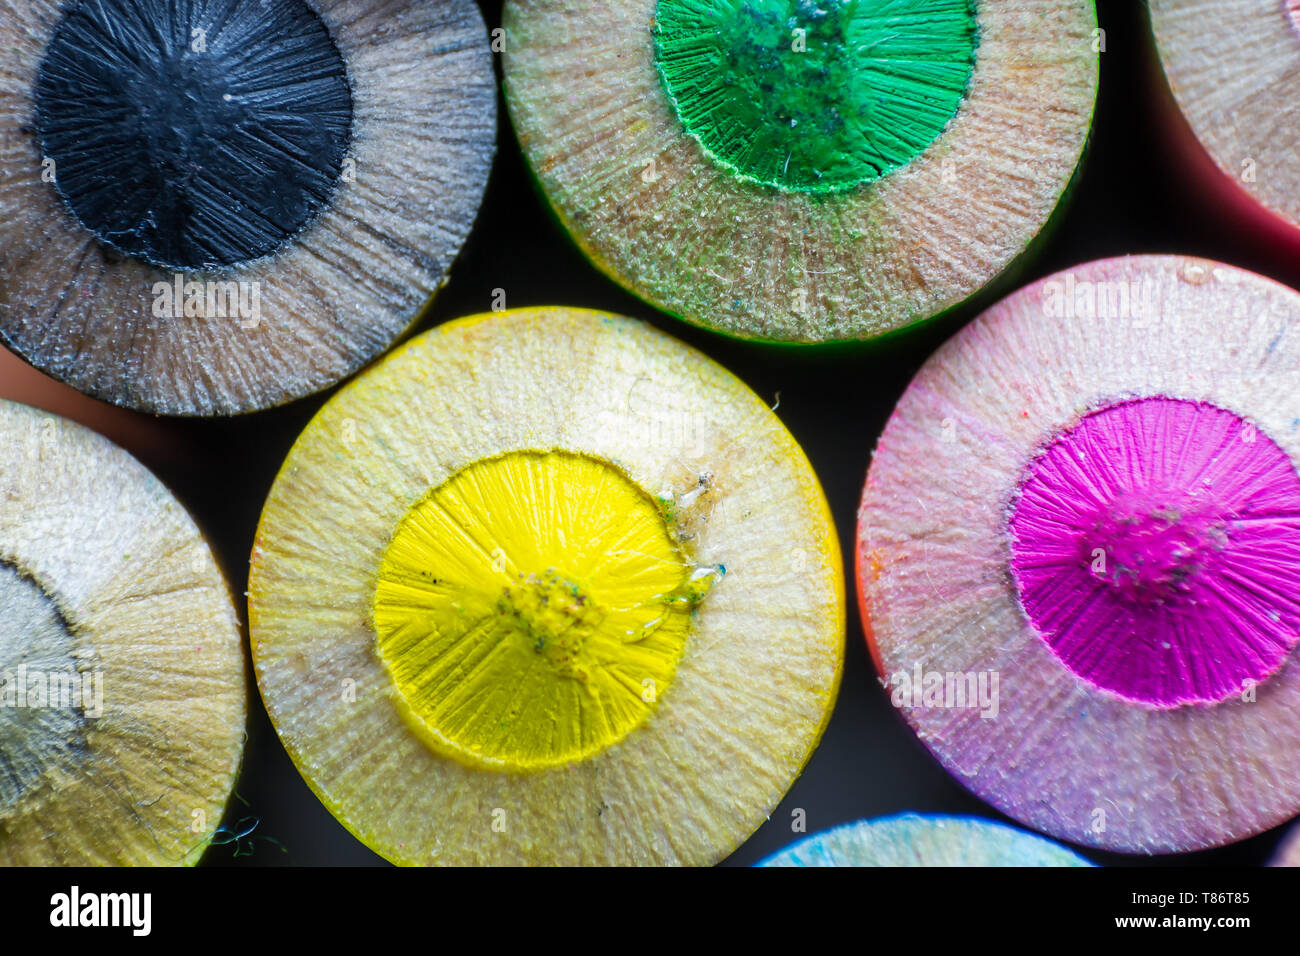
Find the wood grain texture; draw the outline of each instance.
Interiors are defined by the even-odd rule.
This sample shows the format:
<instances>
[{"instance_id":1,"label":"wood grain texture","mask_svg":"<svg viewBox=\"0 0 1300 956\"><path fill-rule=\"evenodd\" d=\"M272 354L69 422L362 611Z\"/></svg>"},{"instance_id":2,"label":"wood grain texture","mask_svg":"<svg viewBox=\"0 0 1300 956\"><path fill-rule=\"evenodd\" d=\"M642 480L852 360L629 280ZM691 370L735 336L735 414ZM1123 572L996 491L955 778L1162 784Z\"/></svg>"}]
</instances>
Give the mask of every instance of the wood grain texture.
<instances>
[{"instance_id":1,"label":"wood grain texture","mask_svg":"<svg viewBox=\"0 0 1300 956\"><path fill-rule=\"evenodd\" d=\"M385 350L413 321L443 282L474 220L495 149L496 89L483 21L473 0L320 0L315 6L345 57L353 90L352 181L340 181L328 208L283 252L216 274L193 273L185 279L258 283L261 321L249 329L239 317L154 316L154 283L174 281L172 273L109 253L83 229L42 174L42 156L33 123L31 92L45 42L59 17L60 0L0 0L0 47L8 51L0 67L0 335L13 350L51 375L101 399L147 411L172 415L228 415L274 406L333 385Z\"/></svg>"},{"instance_id":2,"label":"wood grain texture","mask_svg":"<svg viewBox=\"0 0 1300 956\"><path fill-rule=\"evenodd\" d=\"M586 254L608 275L661 310L728 335L787 342L867 339L927 318L960 303L1006 269L1047 222L1078 167L1090 125L1098 82L1094 6L1090 0L1024 0L977 4L980 40L968 95L951 124L919 158L880 181L829 197L787 192L745 181L709 160L678 119L656 73L651 27L655 0L573 5L556 0L509 0L504 11L506 100L522 148L553 209Z\"/></svg>"},{"instance_id":3,"label":"wood grain texture","mask_svg":"<svg viewBox=\"0 0 1300 956\"><path fill-rule=\"evenodd\" d=\"M1150 18L1164 72L1179 110L1222 174L1261 205L1294 226L1300 226L1300 105L1300 36L1282 0L1149 0Z\"/></svg>"},{"instance_id":4,"label":"wood grain texture","mask_svg":"<svg viewBox=\"0 0 1300 956\"><path fill-rule=\"evenodd\" d=\"M722 859L764 821L800 771L821 736L837 691L843 651L842 574L837 540L819 484L802 452L768 407L725 370L650 326L618 317L558 309L535 309L469 319L443 326L412 341L332 399L296 443L267 502L252 557L250 609L254 661L263 698L285 746L319 797L354 834L391 861L426 864L704 864ZM697 565L728 569L697 610L673 682L643 725L590 760L529 774L476 770L432 752L413 734L392 702L392 685L376 651L371 609L380 560L399 521L430 489L467 464L504 451L566 449L615 462L643 488L680 503L710 473L710 490L677 509L676 526ZM503 831L494 830L494 810L503 813Z\"/></svg>"},{"instance_id":5,"label":"wood grain texture","mask_svg":"<svg viewBox=\"0 0 1300 956\"><path fill-rule=\"evenodd\" d=\"M849 823L807 838L763 861L762 866L797 867L878 867L922 866L926 867L1089 866L1088 861L1060 845L1012 827L976 818L911 814Z\"/></svg>"},{"instance_id":6,"label":"wood grain texture","mask_svg":"<svg viewBox=\"0 0 1300 956\"><path fill-rule=\"evenodd\" d=\"M1069 671L1028 623L1009 570L1008 513L1027 466L1044 445L1091 410L1121 399L1157 395L1212 403L1246 418L1300 463L1300 295L1276 283L1226 265L1188 258L1143 256L1094 262L1072 271L1077 289L1107 290L1107 314L1063 314L1058 307L1063 274L1032 285L999 303L951 340L924 366L900 401L875 450L861 506L857 552L860 597L877 666L884 679L920 664L927 672L999 672L1001 705L991 720L970 708L903 706L902 715L957 780L1012 817L1036 829L1075 842L1138 853L1187 851L1229 843L1276 825L1300 812L1300 666L1293 653L1279 672L1256 688L1257 700L1159 710L1137 705L1086 684ZM1115 307L1124 289L1148 289L1127 310Z\"/></svg>"},{"instance_id":7,"label":"wood grain texture","mask_svg":"<svg viewBox=\"0 0 1300 956\"><path fill-rule=\"evenodd\" d=\"M128 454L80 425L12 402L0 400L0 563L17 570L56 605L64 622L67 668L101 675L103 709L100 716L79 718L72 744L63 748L34 747L50 755L16 803L0 810L0 863L11 865L164 865L196 862L220 822L240 764L245 731L246 681L242 635L228 590L210 550L191 519L167 490ZM9 635L0 643L18 657L0 662L0 669L13 672L23 660L24 635ZM40 728L20 720L3 724L12 733ZM0 744L8 755L23 749L7 739Z\"/></svg>"}]
</instances>

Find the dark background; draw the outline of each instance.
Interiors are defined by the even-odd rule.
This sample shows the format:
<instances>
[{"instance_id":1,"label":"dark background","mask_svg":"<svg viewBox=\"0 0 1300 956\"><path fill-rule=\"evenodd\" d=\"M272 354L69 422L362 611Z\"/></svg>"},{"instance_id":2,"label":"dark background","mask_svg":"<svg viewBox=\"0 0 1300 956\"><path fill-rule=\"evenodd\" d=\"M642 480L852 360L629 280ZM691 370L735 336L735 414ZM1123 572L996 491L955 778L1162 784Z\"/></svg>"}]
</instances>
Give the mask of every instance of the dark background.
<instances>
[{"instance_id":1,"label":"dark background","mask_svg":"<svg viewBox=\"0 0 1300 956\"><path fill-rule=\"evenodd\" d=\"M566 305L596 308L645 319L710 355L771 403L780 395L779 416L801 444L819 474L837 522L851 596L856 510L873 445L897 399L924 358L979 310L986 300L886 343L828 353L754 345L728 340L658 314L596 272L554 223L530 182L502 105L498 157L475 231L421 329L461 315L488 311L495 288L505 289L508 306ZM1094 138L1072 201L1050 241L1016 281L1022 283L1085 261L1128 253L1177 252L1216 258L1300 286L1300 264L1292 253L1234 219L1230 210L1199 187L1176 151L1157 131L1163 89L1156 78L1141 0L1099 0L1106 45ZM748 865L800 838L790 831L791 810L805 809L809 834L848 821L908 811L958 813L1005 819L953 781L909 731L878 684L866 650L855 600L849 600L846 662L838 705L820 747L773 816L726 863ZM149 443L109 432L157 472L206 529L237 595L246 590L248 559L261 506L290 444L331 392L271 411L229 420L140 423L156 433ZM230 842L210 848L206 865L385 864L337 823L303 783L270 725L254 687L250 687L251 717L245 764L226 822ZM1281 833L1273 831L1229 847L1195 854L1152 858L1083 851L1090 859L1105 864L1256 864L1267 860ZM490 29L500 23L500 0L481 3Z\"/></svg>"}]
</instances>

